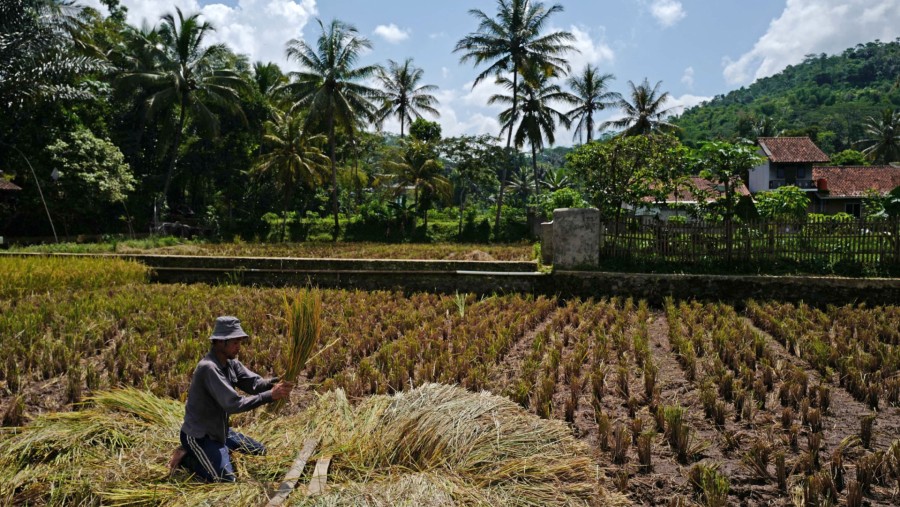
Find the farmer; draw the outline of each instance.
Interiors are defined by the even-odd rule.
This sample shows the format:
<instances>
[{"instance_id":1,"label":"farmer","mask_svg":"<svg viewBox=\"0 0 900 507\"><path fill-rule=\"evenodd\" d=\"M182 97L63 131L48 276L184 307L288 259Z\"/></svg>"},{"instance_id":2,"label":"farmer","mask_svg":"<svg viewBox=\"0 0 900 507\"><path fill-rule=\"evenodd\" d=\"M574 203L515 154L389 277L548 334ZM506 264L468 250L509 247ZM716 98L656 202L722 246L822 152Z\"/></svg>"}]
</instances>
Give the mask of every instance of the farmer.
<instances>
[{"instance_id":1,"label":"farmer","mask_svg":"<svg viewBox=\"0 0 900 507\"><path fill-rule=\"evenodd\" d=\"M236 358L240 350L242 341L248 337L241 327L239 319L232 316L221 316L216 319L214 330L210 338L211 343L210 352L200 360L194 371L188 393L184 421L180 434L181 446L174 453L169 467L173 470L179 466L186 467L208 482L226 481L234 482L236 478L228 451L237 451L254 455L263 455L267 451L263 445L251 438L230 429L228 419L230 414L248 411L267 403L288 397L293 387L291 382L278 382L278 378L264 379L248 369ZM234 388L239 388L251 396L240 396Z\"/></svg>"}]
</instances>

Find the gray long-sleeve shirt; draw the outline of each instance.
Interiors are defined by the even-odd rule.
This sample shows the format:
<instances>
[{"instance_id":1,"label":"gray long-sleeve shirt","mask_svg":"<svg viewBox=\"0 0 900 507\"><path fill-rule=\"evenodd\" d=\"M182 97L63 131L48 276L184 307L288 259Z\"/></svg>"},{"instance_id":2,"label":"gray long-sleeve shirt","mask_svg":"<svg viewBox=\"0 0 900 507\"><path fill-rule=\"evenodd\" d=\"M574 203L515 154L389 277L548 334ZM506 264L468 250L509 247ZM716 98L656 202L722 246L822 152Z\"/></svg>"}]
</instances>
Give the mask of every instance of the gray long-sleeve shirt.
<instances>
[{"instance_id":1,"label":"gray long-sleeve shirt","mask_svg":"<svg viewBox=\"0 0 900 507\"><path fill-rule=\"evenodd\" d=\"M193 374L186 403L184 422L181 429L186 434L195 438L202 438L207 436L224 444L228 430L228 418L230 414L248 411L272 400L271 390L273 381L263 379L257 374L249 370L239 360L227 360L223 366L217 359L211 350L198 364ZM236 392L235 387L253 395L242 396Z\"/></svg>"}]
</instances>

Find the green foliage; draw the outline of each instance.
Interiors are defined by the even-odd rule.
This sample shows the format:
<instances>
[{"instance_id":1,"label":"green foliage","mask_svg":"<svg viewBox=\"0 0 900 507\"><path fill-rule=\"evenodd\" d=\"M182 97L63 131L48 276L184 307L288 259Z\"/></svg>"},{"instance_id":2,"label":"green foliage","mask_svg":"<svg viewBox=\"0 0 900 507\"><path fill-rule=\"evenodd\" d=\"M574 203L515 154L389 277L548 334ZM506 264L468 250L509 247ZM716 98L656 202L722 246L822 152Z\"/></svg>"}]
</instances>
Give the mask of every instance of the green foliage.
<instances>
[{"instance_id":1,"label":"green foliage","mask_svg":"<svg viewBox=\"0 0 900 507\"><path fill-rule=\"evenodd\" d=\"M830 164L837 166L864 166L869 165L868 161L862 152L852 149L846 149L831 157Z\"/></svg>"},{"instance_id":2,"label":"green foliage","mask_svg":"<svg viewBox=\"0 0 900 507\"><path fill-rule=\"evenodd\" d=\"M439 141L441 138L441 127L439 123L426 120L422 118L417 118L410 126L410 135L414 138L421 141L429 143Z\"/></svg>"},{"instance_id":3,"label":"green foliage","mask_svg":"<svg viewBox=\"0 0 900 507\"><path fill-rule=\"evenodd\" d=\"M582 208L587 207L587 203L583 198L579 192L571 188L562 188L551 193L542 195L541 204L540 204L544 217L552 217L553 209L566 208Z\"/></svg>"},{"instance_id":4,"label":"green foliage","mask_svg":"<svg viewBox=\"0 0 900 507\"><path fill-rule=\"evenodd\" d=\"M737 204L737 188L746 177L750 169L763 162L764 158L757 154L755 146L748 144L733 144L726 142L714 141L705 143L695 152L693 163L703 177L719 184L723 187L723 195L719 202L724 209L723 216L730 219L734 216L734 209Z\"/></svg>"},{"instance_id":5,"label":"green foliage","mask_svg":"<svg viewBox=\"0 0 900 507\"><path fill-rule=\"evenodd\" d=\"M773 191L762 192L756 195L756 207L761 217L766 219L779 220L803 219L806 215L810 200L804 191L793 185L779 187L779 188Z\"/></svg>"},{"instance_id":6,"label":"green foliage","mask_svg":"<svg viewBox=\"0 0 900 507\"><path fill-rule=\"evenodd\" d=\"M60 191L72 206L87 204L89 208L94 206L94 199L99 198L99 202L112 203L124 201L130 191L134 190L135 179L120 150L108 140L95 137L91 131L82 129L72 132L65 140L61 139L46 148L58 173L58 183ZM84 213L89 213L91 209L86 209Z\"/></svg>"},{"instance_id":7,"label":"green foliage","mask_svg":"<svg viewBox=\"0 0 900 507\"><path fill-rule=\"evenodd\" d=\"M590 203L599 209L605 218L619 216L622 204L638 206L643 198L652 194L652 187L658 183L667 184L671 179L671 171L682 166L681 154L678 141L673 136L662 134L653 134L645 136L615 137L606 141L597 141L580 146L568 154L566 168L587 192Z\"/></svg>"},{"instance_id":8,"label":"green foliage","mask_svg":"<svg viewBox=\"0 0 900 507\"><path fill-rule=\"evenodd\" d=\"M867 116L878 116L883 109L900 107L900 87L895 86L897 76L900 72L900 40L890 42L870 42L850 48L837 55L809 55L803 63L788 67L778 74L758 80L749 86L716 97L707 103L686 110L680 117L673 120L681 129L681 137L684 143L694 147L704 140L750 138L776 135L782 130L801 130L828 154L854 147L854 143L865 136L863 124Z\"/></svg>"}]
</instances>

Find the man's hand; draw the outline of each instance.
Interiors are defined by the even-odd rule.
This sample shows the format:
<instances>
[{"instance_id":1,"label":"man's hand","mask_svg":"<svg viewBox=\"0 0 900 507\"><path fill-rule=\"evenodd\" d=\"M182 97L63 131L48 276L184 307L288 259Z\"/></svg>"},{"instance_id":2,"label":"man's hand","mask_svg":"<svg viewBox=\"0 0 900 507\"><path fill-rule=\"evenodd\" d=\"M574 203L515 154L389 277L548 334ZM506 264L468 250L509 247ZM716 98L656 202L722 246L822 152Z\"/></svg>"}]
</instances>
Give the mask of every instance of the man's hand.
<instances>
[{"instance_id":1,"label":"man's hand","mask_svg":"<svg viewBox=\"0 0 900 507\"><path fill-rule=\"evenodd\" d=\"M288 398L291 392L294 387L294 382L289 382L283 381L275 385L272 389L272 400L279 400L284 398Z\"/></svg>"}]
</instances>

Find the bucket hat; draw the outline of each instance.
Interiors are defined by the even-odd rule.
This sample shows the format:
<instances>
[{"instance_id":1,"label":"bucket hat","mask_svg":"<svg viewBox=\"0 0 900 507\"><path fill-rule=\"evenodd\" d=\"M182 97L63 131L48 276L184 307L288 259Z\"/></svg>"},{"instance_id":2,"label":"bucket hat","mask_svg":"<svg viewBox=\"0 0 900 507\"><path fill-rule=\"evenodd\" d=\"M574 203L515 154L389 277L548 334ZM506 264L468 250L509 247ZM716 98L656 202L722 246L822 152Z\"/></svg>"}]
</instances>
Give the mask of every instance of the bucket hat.
<instances>
[{"instance_id":1,"label":"bucket hat","mask_svg":"<svg viewBox=\"0 0 900 507\"><path fill-rule=\"evenodd\" d=\"M221 316L216 319L214 329L212 335L208 338L211 340L225 340L239 338L247 338L248 336L243 330L240 324L240 320L233 316Z\"/></svg>"}]
</instances>

